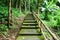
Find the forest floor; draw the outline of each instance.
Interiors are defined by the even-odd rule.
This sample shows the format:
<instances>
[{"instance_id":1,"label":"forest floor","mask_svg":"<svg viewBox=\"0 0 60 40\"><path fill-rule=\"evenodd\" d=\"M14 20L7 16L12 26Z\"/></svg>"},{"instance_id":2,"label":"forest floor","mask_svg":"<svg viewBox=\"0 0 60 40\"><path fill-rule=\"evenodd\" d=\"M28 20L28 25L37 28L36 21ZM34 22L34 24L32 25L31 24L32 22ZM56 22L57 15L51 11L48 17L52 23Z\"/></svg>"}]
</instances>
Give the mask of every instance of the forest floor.
<instances>
[{"instance_id":1,"label":"forest floor","mask_svg":"<svg viewBox=\"0 0 60 40\"><path fill-rule=\"evenodd\" d=\"M25 18L21 17L16 19L18 20L16 21L20 21L20 23L17 25L13 25L15 26L14 29L12 29L8 31L8 35L7 36L1 35L0 36L0 40L15 40L16 37L18 33L21 26L21 23L23 20Z\"/></svg>"}]
</instances>

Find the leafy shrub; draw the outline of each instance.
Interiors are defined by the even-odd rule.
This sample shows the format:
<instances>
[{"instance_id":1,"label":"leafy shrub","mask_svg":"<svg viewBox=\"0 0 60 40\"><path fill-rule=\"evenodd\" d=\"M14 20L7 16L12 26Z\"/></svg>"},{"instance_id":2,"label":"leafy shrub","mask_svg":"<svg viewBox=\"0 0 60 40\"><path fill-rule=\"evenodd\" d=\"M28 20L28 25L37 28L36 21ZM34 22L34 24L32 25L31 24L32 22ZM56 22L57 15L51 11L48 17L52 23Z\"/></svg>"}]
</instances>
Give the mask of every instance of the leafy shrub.
<instances>
[{"instance_id":1,"label":"leafy shrub","mask_svg":"<svg viewBox=\"0 0 60 40\"><path fill-rule=\"evenodd\" d=\"M2 24L1 26L0 24L0 31L7 31L8 27L7 29L7 26Z\"/></svg>"}]
</instances>

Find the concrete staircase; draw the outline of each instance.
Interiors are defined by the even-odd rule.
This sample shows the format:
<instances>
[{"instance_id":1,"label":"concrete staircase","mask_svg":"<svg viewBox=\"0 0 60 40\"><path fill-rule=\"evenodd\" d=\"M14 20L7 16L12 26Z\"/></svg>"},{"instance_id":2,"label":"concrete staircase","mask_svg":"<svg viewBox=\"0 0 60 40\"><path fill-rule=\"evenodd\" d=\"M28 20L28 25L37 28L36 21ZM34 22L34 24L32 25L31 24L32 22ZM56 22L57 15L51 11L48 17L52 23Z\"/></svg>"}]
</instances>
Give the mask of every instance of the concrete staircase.
<instances>
[{"instance_id":1,"label":"concrete staircase","mask_svg":"<svg viewBox=\"0 0 60 40\"><path fill-rule=\"evenodd\" d=\"M44 40L44 39L41 32L40 31L39 26L38 28L38 23L37 22L32 14L28 14L25 18L22 25L21 29L18 35L17 40Z\"/></svg>"}]
</instances>

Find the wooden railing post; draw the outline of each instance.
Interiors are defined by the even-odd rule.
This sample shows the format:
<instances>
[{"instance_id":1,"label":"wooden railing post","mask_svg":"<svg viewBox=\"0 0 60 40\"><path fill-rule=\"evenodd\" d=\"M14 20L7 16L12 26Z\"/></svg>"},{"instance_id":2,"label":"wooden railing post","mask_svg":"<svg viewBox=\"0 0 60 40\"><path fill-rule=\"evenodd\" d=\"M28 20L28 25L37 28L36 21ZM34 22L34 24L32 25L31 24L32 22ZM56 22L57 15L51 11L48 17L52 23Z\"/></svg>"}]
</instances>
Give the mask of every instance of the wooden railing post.
<instances>
[{"instance_id":1,"label":"wooden railing post","mask_svg":"<svg viewBox=\"0 0 60 40\"><path fill-rule=\"evenodd\" d=\"M48 40L43 32L44 28L43 30L43 26L41 22L39 21L40 33L41 31L44 37L44 40Z\"/></svg>"}]
</instances>

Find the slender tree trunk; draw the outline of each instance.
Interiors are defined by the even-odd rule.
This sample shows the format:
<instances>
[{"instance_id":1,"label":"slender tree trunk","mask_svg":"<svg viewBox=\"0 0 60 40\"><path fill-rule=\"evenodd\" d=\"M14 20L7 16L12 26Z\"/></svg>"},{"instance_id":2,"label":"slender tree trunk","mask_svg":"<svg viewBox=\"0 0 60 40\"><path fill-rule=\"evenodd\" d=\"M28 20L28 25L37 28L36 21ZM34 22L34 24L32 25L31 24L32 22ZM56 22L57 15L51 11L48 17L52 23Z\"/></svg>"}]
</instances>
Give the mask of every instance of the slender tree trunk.
<instances>
[{"instance_id":1,"label":"slender tree trunk","mask_svg":"<svg viewBox=\"0 0 60 40\"><path fill-rule=\"evenodd\" d=\"M25 4L25 14L26 12L26 0L24 0Z\"/></svg>"},{"instance_id":2,"label":"slender tree trunk","mask_svg":"<svg viewBox=\"0 0 60 40\"><path fill-rule=\"evenodd\" d=\"M21 0L19 0L19 8L21 14Z\"/></svg>"},{"instance_id":3,"label":"slender tree trunk","mask_svg":"<svg viewBox=\"0 0 60 40\"><path fill-rule=\"evenodd\" d=\"M18 8L18 4L19 0L16 0L16 10Z\"/></svg>"},{"instance_id":4,"label":"slender tree trunk","mask_svg":"<svg viewBox=\"0 0 60 40\"><path fill-rule=\"evenodd\" d=\"M30 10L30 0L29 1L29 12Z\"/></svg>"},{"instance_id":5,"label":"slender tree trunk","mask_svg":"<svg viewBox=\"0 0 60 40\"><path fill-rule=\"evenodd\" d=\"M13 0L8 0L8 29L10 25L10 18L12 13L10 12L12 12L11 5L11 1Z\"/></svg>"},{"instance_id":6,"label":"slender tree trunk","mask_svg":"<svg viewBox=\"0 0 60 40\"><path fill-rule=\"evenodd\" d=\"M40 12L39 13L40 9L39 7L40 5L40 0L38 0L38 16Z\"/></svg>"}]
</instances>

